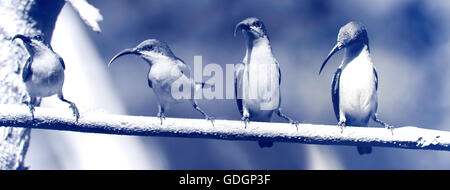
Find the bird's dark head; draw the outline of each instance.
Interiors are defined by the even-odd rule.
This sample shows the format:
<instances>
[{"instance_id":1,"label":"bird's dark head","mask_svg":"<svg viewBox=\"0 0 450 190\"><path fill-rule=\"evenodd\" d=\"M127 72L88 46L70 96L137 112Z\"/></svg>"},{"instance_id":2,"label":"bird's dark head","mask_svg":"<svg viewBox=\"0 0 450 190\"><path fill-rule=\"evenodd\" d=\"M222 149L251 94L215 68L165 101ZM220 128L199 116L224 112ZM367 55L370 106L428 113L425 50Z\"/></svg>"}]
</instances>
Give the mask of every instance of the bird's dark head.
<instances>
[{"instance_id":1,"label":"bird's dark head","mask_svg":"<svg viewBox=\"0 0 450 190\"><path fill-rule=\"evenodd\" d=\"M167 56L173 56L173 54L169 47L166 43L156 39L150 39L142 42L136 47L136 50L141 53L139 54L156 53L161 54Z\"/></svg>"},{"instance_id":2,"label":"bird's dark head","mask_svg":"<svg viewBox=\"0 0 450 190\"><path fill-rule=\"evenodd\" d=\"M319 74L320 74L322 70L330 58L337 52L345 48L352 47L356 47L354 48L361 49L365 46L369 47L368 37L366 28L360 23L358 22L353 21L348 23L340 28L336 44L332 49L323 63L320 69Z\"/></svg>"},{"instance_id":3,"label":"bird's dark head","mask_svg":"<svg viewBox=\"0 0 450 190\"><path fill-rule=\"evenodd\" d=\"M45 46L48 46L48 43L46 43L44 37L41 35L37 35L30 37L21 34L17 34L10 40L13 41L17 39L18 39L22 40L23 44L24 44L28 51L35 51L36 49L37 48Z\"/></svg>"},{"instance_id":4,"label":"bird's dark head","mask_svg":"<svg viewBox=\"0 0 450 190\"><path fill-rule=\"evenodd\" d=\"M250 17L250 18L245 19L237 24L235 27L234 34L235 37L236 35L239 30L241 31L248 36L249 39L257 39L262 37L267 36L267 31L263 22L259 19L254 17Z\"/></svg>"},{"instance_id":5,"label":"bird's dark head","mask_svg":"<svg viewBox=\"0 0 450 190\"><path fill-rule=\"evenodd\" d=\"M114 56L109 63L108 66L115 60L119 57L130 54L137 55L143 58L147 61L151 60L153 56L162 56L175 57L174 55L167 44L167 43L161 41L156 39L149 39L142 42L137 46L135 48L131 48L125 49Z\"/></svg>"},{"instance_id":6,"label":"bird's dark head","mask_svg":"<svg viewBox=\"0 0 450 190\"><path fill-rule=\"evenodd\" d=\"M368 45L368 37L366 29L361 23L352 21L341 27L339 31L337 42L341 44L345 47L350 45L357 44L361 44Z\"/></svg>"}]
</instances>

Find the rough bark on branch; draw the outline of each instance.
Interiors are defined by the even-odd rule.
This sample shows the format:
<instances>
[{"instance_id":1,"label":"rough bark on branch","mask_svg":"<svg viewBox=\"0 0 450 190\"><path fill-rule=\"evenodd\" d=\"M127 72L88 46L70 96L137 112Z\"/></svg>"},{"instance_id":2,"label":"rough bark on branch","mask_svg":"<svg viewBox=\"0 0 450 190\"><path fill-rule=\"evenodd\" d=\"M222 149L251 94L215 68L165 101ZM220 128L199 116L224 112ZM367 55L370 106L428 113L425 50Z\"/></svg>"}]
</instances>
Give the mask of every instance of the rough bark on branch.
<instances>
[{"instance_id":1,"label":"rough bark on branch","mask_svg":"<svg viewBox=\"0 0 450 190\"><path fill-rule=\"evenodd\" d=\"M298 131L294 125L282 123L251 122L246 129L241 121L221 120L216 120L214 126L207 120L199 119L166 118L162 126L158 117L127 116L93 112L84 112L77 124L69 108L65 110L46 108L36 108L34 121L31 120L31 116L26 106L8 105L0 105L0 125L44 129L110 134L127 135L150 136L178 137L235 140L247 140L254 141L264 139L281 142L334 145L349 145L368 144L375 146L414 149L422 149L450 151L450 132L412 127L402 127L391 130L379 127L346 127L341 134L339 126L306 124L299 125Z\"/></svg>"}]
</instances>

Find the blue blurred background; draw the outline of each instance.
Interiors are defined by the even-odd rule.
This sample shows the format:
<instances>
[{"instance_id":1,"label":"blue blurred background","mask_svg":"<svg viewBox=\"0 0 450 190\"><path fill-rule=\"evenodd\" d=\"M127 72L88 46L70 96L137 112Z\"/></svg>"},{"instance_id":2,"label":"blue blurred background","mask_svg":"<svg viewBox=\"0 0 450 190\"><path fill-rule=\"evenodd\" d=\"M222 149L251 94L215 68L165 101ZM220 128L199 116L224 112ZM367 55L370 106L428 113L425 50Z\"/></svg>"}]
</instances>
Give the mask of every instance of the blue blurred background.
<instances>
[{"instance_id":1,"label":"blue blurred background","mask_svg":"<svg viewBox=\"0 0 450 190\"><path fill-rule=\"evenodd\" d=\"M450 96L449 63L450 1L390 0L374 0L370 1L354 0L329 1L323 0L282 0L278 1L264 0L198 0L194 1L172 0L136 0L132 1L118 0L90 0L102 13L104 19L100 24L103 33L97 34L83 27L103 63L100 68L107 71L108 78L126 114L135 115L156 116L157 104L153 91L148 87L146 78L149 67L143 60L130 56L119 59L113 67L108 69L106 63L118 52L125 48L133 47L145 39L154 38L167 42L174 53L192 67L195 54L203 56L203 64L215 63L223 66L241 61L245 54L244 40L242 36L233 37L234 25L246 17L258 17L265 23L274 53L280 64L282 75L282 107L286 113L305 123L324 124L337 124L333 111L330 91L333 74L342 58L342 52L332 58L322 75L318 75L320 65L336 41L338 31L341 26L353 20L362 22L367 27L372 56L379 75L379 116L394 126L415 126L432 129L450 130ZM450 169L450 152L407 150L375 147L372 154L359 156L355 147L276 143L271 149L260 149L255 142L153 137L115 137L120 138L135 138L143 148L140 152L128 152L125 156L138 165L135 169L356 169ZM45 151L53 156L42 158L43 140L38 140L50 133L64 133L34 130L32 138L31 152L27 158L34 168L74 169L85 168L61 164L60 148ZM199 100L200 106L207 112L219 119L241 119L234 100ZM168 113L169 117L203 118L187 103L172 106ZM145 159L133 160L136 153L143 158L156 159L155 163ZM274 116L274 121L285 122ZM379 126L372 122L370 126Z\"/></svg>"}]
</instances>

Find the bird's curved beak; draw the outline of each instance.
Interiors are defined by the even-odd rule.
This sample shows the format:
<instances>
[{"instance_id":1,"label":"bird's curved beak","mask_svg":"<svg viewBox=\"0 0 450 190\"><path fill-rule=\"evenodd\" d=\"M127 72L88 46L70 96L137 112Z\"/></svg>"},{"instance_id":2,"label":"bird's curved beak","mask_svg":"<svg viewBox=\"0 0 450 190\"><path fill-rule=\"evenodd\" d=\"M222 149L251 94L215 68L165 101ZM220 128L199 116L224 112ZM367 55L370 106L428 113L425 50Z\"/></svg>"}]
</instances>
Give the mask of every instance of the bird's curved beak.
<instances>
[{"instance_id":1,"label":"bird's curved beak","mask_svg":"<svg viewBox=\"0 0 450 190\"><path fill-rule=\"evenodd\" d=\"M319 76L321 72L328 61L335 53L339 51L344 47L343 43L339 42L333 47L333 48L328 55L324 62L323 62L319 72Z\"/></svg>"},{"instance_id":2,"label":"bird's curved beak","mask_svg":"<svg viewBox=\"0 0 450 190\"><path fill-rule=\"evenodd\" d=\"M243 22L239 22L241 23L236 24L234 31L234 37L236 37L238 29L239 30L248 30L249 28L248 24Z\"/></svg>"},{"instance_id":3,"label":"bird's curved beak","mask_svg":"<svg viewBox=\"0 0 450 190\"><path fill-rule=\"evenodd\" d=\"M28 37L21 34L18 34L16 35L10 40L13 41L16 39L20 39L24 42L26 43L30 43L31 41L32 40Z\"/></svg>"},{"instance_id":4,"label":"bird's curved beak","mask_svg":"<svg viewBox=\"0 0 450 190\"><path fill-rule=\"evenodd\" d=\"M108 64L108 68L112 63L113 61L120 57L124 55L132 54L136 55L140 55L140 52L135 48L127 48L129 49L125 49L117 54L112 58Z\"/></svg>"}]
</instances>

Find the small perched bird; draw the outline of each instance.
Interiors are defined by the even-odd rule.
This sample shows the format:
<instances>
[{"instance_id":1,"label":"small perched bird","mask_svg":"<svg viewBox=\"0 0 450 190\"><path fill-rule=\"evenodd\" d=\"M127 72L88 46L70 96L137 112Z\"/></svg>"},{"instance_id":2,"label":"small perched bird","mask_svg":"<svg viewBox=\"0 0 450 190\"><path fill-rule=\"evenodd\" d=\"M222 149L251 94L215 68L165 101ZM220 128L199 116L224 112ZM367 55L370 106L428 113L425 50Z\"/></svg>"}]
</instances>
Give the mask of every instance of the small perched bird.
<instances>
[{"instance_id":1,"label":"small perched bird","mask_svg":"<svg viewBox=\"0 0 450 190\"><path fill-rule=\"evenodd\" d=\"M26 86L27 91L30 97L30 101L28 103L33 119L34 117L34 107L39 105L39 99L57 94L59 99L69 104L72 110L77 122L80 116L78 109L74 103L64 98L62 90L64 79L64 75L65 65L63 59L58 54L54 52L49 42L45 41L44 37L40 35L29 37L20 34L16 34L12 39L13 42L16 39L21 39L29 55L29 56L22 70L22 79Z\"/></svg>"},{"instance_id":2,"label":"small perched bird","mask_svg":"<svg viewBox=\"0 0 450 190\"><path fill-rule=\"evenodd\" d=\"M172 86L176 81L190 85L191 91L196 91L202 88L205 84L196 84L190 76L190 68L180 59L174 55L166 43L155 39L149 39L140 43L137 47L126 49L120 52L112 58L108 65L109 67L112 62L121 56L130 54L139 56L148 63L151 67L148 74L148 84L150 88L152 88L156 95L158 102L158 111L157 115L160 119L162 124L166 116L164 112L168 110L171 103L178 103L188 100L175 98L174 97L171 90ZM198 105L195 99L191 98L188 99L195 109L198 111L210 121L214 124L214 119L206 114Z\"/></svg>"},{"instance_id":3,"label":"small perched bird","mask_svg":"<svg viewBox=\"0 0 450 190\"><path fill-rule=\"evenodd\" d=\"M247 40L246 44L247 48L243 63L236 65L235 74L235 96L238 108L242 116L241 120L246 124L250 121L270 122L274 111L278 116L285 119L297 127L299 122L294 120L282 113L280 106L281 100L280 89L281 77L281 73L278 62L273 55L266 29L262 21L257 18L251 17L240 22L235 26L234 35L236 36L237 31L241 30ZM273 142L269 141L259 141L260 148L273 146ZM242 88L241 92L237 91Z\"/></svg>"},{"instance_id":4,"label":"small perched bird","mask_svg":"<svg viewBox=\"0 0 450 190\"><path fill-rule=\"evenodd\" d=\"M332 85L332 100L335 114L342 131L346 125L353 126L368 126L369 119L372 118L375 122L379 123L385 127L391 129L390 125L378 119L377 114L377 110L378 102L377 98L378 82L378 76L371 59L367 32L365 27L361 24L357 22L350 22L340 28L336 44L327 57L320 68L319 75L329 59L333 55L340 50L345 49L345 55L340 65L335 73ZM359 154L369 154L372 150L371 146L361 145L357 147Z\"/></svg>"}]
</instances>

